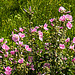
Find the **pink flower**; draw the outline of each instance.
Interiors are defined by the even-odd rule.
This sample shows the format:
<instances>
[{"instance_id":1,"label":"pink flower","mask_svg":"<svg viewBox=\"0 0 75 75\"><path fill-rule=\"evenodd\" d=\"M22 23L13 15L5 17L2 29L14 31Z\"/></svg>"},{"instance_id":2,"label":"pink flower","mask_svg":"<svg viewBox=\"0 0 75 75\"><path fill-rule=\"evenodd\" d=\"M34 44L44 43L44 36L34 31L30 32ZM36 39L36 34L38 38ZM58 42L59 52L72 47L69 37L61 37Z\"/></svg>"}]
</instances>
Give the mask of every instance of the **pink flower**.
<instances>
[{"instance_id":1,"label":"pink flower","mask_svg":"<svg viewBox=\"0 0 75 75\"><path fill-rule=\"evenodd\" d=\"M1 37L0 42L3 42L4 38L2 38Z\"/></svg>"},{"instance_id":2,"label":"pink flower","mask_svg":"<svg viewBox=\"0 0 75 75\"><path fill-rule=\"evenodd\" d=\"M59 9L59 12L63 11L64 12L67 10L65 8L61 6Z\"/></svg>"},{"instance_id":3,"label":"pink flower","mask_svg":"<svg viewBox=\"0 0 75 75\"><path fill-rule=\"evenodd\" d=\"M17 34L13 34L12 39L14 42L20 41L19 40L19 35Z\"/></svg>"},{"instance_id":4,"label":"pink flower","mask_svg":"<svg viewBox=\"0 0 75 75\"><path fill-rule=\"evenodd\" d=\"M66 26L67 26L68 29L71 29L72 27L72 25L69 21Z\"/></svg>"},{"instance_id":5,"label":"pink flower","mask_svg":"<svg viewBox=\"0 0 75 75\"><path fill-rule=\"evenodd\" d=\"M64 41L67 42L71 41L70 40L70 38L68 38Z\"/></svg>"},{"instance_id":6,"label":"pink flower","mask_svg":"<svg viewBox=\"0 0 75 75\"><path fill-rule=\"evenodd\" d=\"M1 56L0 56L1 59L3 57Z\"/></svg>"},{"instance_id":7,"label":"pink flower","mask_svg":"<svg viewBox=\"0 0 75 75\"><path fill-rule=\"evenodd\" d=\"M53 23L50 24L53 26Z\"/></svg>"},{"instance_id":8,"label":"pink flower","mask_svg":"<svg viewBox=\"0 0 75 75\"><path fill-rule=\"evenodd\" d=\"M33 61L33 57L32 56L28 56L28 61L31 62Z\"/></svg>"},{"instance_id":9,"label":"pink flower","mask_svg":"<svg viewBox=\"0 0 75 75\"><path fill-rule=\"evenodd\" d=\"M9 72L13 70L8 66L8 67L5 68L5 71L9 71Z\"/></svg>"},{"instance_id":10,"label":"pink flower","mask_svg":"<svg viewBox=\"0 0 75 75\"><path fill-rule=\"evenodd\" d=\"M23 32L24 30L25 29L19 28L19 31Z\"/></svg>"},{"instance_id":11,"label":"pink flower","mask_svg":"<svg viewBox=\"0 0 75 75\"><path fill-rule=\"evenodd\" d=\"M23 63L24 59L23 58L21 59L18 60L19 63Z\"/></svg>"},{"instance_id":12,"label":"pink flower","mask_svg":"<svg viewBox=\"0 0 75 75\"><path fill-rule=\"evenodd\" d=\"M15 51L13 51L9 52L13 55L15 54Z\"/></svg>"},{"instance_id":13,"label":"pink flower","mask_svg":"<svg viewBox=\"0 0 75 75\"><path fill-rule=\"evenodd\" d=\"M19 45L21 45L22 47L23 43L24 42L19 41Z\"/></svg>"},{"instance_id":14,"label":"pink flower","mask_svg":"<svg viewBox=\"0 0 75 75\"><path fill-rule=\"evenodd\" d=\"M6 75L10 75L12 73L10 71L6 71L4 72Z\"/></svg>"},{"instance_id":15,"label":"pink flower","mask_svg":"<svg viewBox=\"0 0 75 75\"><path fill-rule=\"evenodd\" d=\"M5 55L4 53L4 57L8 57L8 53L7 51Z\"/></svg>"},{"instance_id":16,"label":"pink flower","mask_svg":"<svg viewBox=\"0 0 75 75\"><path fill-rule=\"evenodd\" d=\"M48 21L53 22L55 18L52 19L52 18Z\"/></svg>"},{"instance_id":17,"label":"pink flower","mask_svg":"<svg viewBox=\"0 0 75 75\"><path fill-rule=\"evenodd\" d=\"M10 61L14 59L13 58L9 58Z\"/></svg>"},{"instance_id":18,"label":"pink flower","mask_svg":"<svg viewBox=\"0 0 75 75\"><path fill-rule=\"evenodd\" d=\"M25 34L19 33L19 36L22 38L26 37L25 36Z\"/></svg>"},{"instance_id":19,"label":"pink flower","mask_svg":"<svg viewBox=\"0 0 75 75\"><path fill-rule=\"evenodd\" d=\"M64 15L60 17L59 20L60 21L64 22L65 20L65 15Z\"/></svg>"},{"instance_id":20,"label":"pink flower","mask_svg":"<svg viewBox=\"0 0 75 75\"><path fill-rule=\"evenodd\" d=\"M72 47L70 44L70 49L74 49L74 44Z\"/></svg>"},{"instance_id":21,"label":"pink flower","mask_svg":"<svg viewBox=\"0 0 75 75\"><path fill-rule=\"evenodd\" d=\"M64 59L67 60L66 56Z\"/></svg>"},{"instance_id":22,"label":"pink flower","mask_svg":"<svg viewBox=\"0 0 75 75\"><path fill-rule=\"evenodd\" d=\"M40 27L36 26L34 27L37 29Z\"/></svg>"},{"instance_id":23,"label":"pink flower","mask_svg":"<svg viewBox=\"0 0 75 75\"><path fill-rule=\"evenodd\" d=\"M72 21L72 16L68 14L66 15L65 16L66 20L70 21L71 23Z\"/></svg>"},{"instance_id":24,"label":"pink flower","mask_svg":"<svg viewBox=\"0 0 75 75\"><path fill-rule=\"evenodd\" d=\"M32 49L28 47L30 46L26 45L25 44L25 48L26 50L31 52Z\"/></svg>"},{"instance_id":25,"label":"pink flower","mask_svg":"<svg viewBox=\"0 0 75 75\"><path fill-rule=\"evenodd\" d=\"M61 49L65 49L65 45L63 44L59 44L59 45Z\"/></svg>"},{"instance_id":26,"label":"pink flower","mask_svg":"<svg viewBox=\"0 0 75 75\"><path fill-rule=\"evenodd\" d=\"M38 31L39 37L40 40L43 41L43 33L40 31Z\"/></svg>"},{"instance_id":27,"label":"pink flower","mask_svg":"<svg viewBox=\"0 0 75 75\"><path fill-rule=\"evenodd\" d=\"M31 29L31 33L36 32L38 30L35 28L33 29Z\"/></svg>"},{"instance_id":28,"label":"pink flower","mask_svg":"<svg viewBox=\"0 0 75 75\"><path fill-rule=\"evenodd\" d=\"M75 61L75 57L73 60L72 58L72 62L74 62Z\"/></svg>"},{"instance_id":29,"label":"pink flower","mask_svg":"<svg viewBox=\"0 0 75 75\"><path fill-rule=\"evenodd\" d=\"M5 44L3 44L2 46L3 50L4 48L7 52L10 48Z\"/></svg>"},{"instance_id":30,"label":"pink flower","mask_svg":"<svg viewBox=\"0 0 75 75\"><path fill-rule=\"evenodd\" d=\"M34 71L35 69L34 70L34 65L32 64L30 67L32 68L30 69Z\"/></svg>"},{"instance_id":31,"label":"pink flower","mask_svg":"<svg viewBox=\"0 0 75 75\"><path fill-rule=\"evenodd\" d=\"M75 43L75 36L73 39L73 43Z\"/></svg>"},{"instance_id":32,"label":"pink flower","mask_svg":"<svg viewBox=\"0 0 75 75\"><path fill-rule=\"evenodd\" d=\"M44 29L47 30L48 30L47 26L49 25L45 23L44 25Z\"/></svg>"}]
</instances>

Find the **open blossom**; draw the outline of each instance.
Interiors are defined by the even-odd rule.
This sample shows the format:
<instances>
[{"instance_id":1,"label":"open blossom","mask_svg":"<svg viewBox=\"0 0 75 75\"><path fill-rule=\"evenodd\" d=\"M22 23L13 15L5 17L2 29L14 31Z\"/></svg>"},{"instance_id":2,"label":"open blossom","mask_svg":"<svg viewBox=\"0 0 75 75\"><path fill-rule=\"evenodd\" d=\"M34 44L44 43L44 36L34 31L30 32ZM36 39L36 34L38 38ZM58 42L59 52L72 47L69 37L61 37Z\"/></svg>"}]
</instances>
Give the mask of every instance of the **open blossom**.
<instances>
[{"instance_id":1,"label":"open blossom","mask_svg":"<svg viewBox=\"0 0 75 75\"><path fill-rule=\"evenodd\" d=\"M14 42L20 41L19 40L19 35L17 34L13 34L12 39Z\"/></svg>"},{"instance_id":2,"label":"open blossom","mask_svg":"<svg viewBox=\"0 0 75 75\"><path fill-rule=\"evenodd\" d=\"M30 46L26 45L25 44L25 48L26 50L31 52L32 49L28 47Z\"/></svg>"},{"instance_id":3,"label":"open blossom","mask_svg":"<svg viewBox=\"0 0 75 75\"><path fill-rule=\"evenodd\" d=\"M22 32L25 30L21 28L20 29L19 27L19 31Z\"/></svg>"},{"instance_id":4,"label":"open blossom","mask_svg":"<svg viewBox=\"0 0 75 75\"><path fill-rule=\"evenodd\" d=\"M33 29L31 29L31 33L36 32L38 30L35 28Z\"/></svg>"},{"instance_id":5,"label":"open blossom","mask_svg":"<svg viewBox=\"0 0 75 75\"><path fill-rule=\"evenodd\" d=\"M19 36L22 38L26 37L25 36L25 34L19 33Z\"/></svg>"},{"instance_id":6,"label":"open blossom","mask_svg":"<svg viewBox=\"0 0 75 75\"><path fill-rule=\"evenodd\" d=\"M44 25L44 29L47 30L48 30L47 26L49 25L45 23Z\"/></svg>"},{"instance_id":7,"label":"open blossom","mask_svg":"<svg viewBox=\"0 0 75 75\"><path fill-rule=\"evenodd\" d=\"M59 20L60 21L64 22L65 20L65 15L64 15L60 17Z\"/></svg>"},{"instance_id":8,"label":"open blossom","mask_svg":"<svg viewBox=\"0 0 75 75\"><path fill-rule=\"evenodd\" d=\"M1 37L0 42L3 42L4 38L2 38Z\"/></svg>"},{"instance_id":9,"label":"open blossom","mask_svg":"<svg viewBox=\"0 0 75 75\"><path fill-rule=\"evenodd\" d=\"M2 48L6 50L7 52L10 48L4 43L2 46Z\"/></svg>"},{"instance_id":10,"label":"open blossom","mask_svg":"<svg viewBox=\"0 0 75 75\"><path fill-rule=\"evenodd\" d=\"M13 55L15 54L15 51L13 51L9 52Z\"/></svg>"},{"instance_id":11,"label":"open blossom","mask_svg":"<svg viewBox=\"0 0 75 75\"><path fill-rule=\"evenodd\" d=\"M66 14L65 17L65 19L71 22L72 22L72 16L68 14Z\"/></svg>"},{"instance_id":12,"label":"open blossom","mask_svg":"<svg viewBox=\"0 0 75 75\"><path fill-rule=\"evenodd\" d=\"M28 56L28 61L31 62L33 61L33 57L32 56Z\"/></svg>"},{"instance_id":13,"label":"open blossom","mask_svg":"<svg viewBox=\"0 0 75 75\"><path fill-rule=\"evenodd\" d=\"M5 68L5 72L3 72L7 75L10 75L12 70L9 66Z\"/></svg>"},{"instance_id":14,"label":"open blossom","mask_svg":"<svg viewBox=\"0 0 75 75\"><path fill-rule=\"evenodd\" d=\"M19 63L23 63L24 61L23 57L22 59L19 59L18 61Z\"/></svg>"},{"instance_id":15,"label":"open blossom","mask_svg":"<svg viewBox=\"0 0 75 75\"><path fill-rule=\"evenodd\" d=\"M65 8L61 6L59 9L59 12L63 11L64 12L67 10Z\"/></svg>"},{"instance_id":16,"label":"open blossom","mask_svg":"<svg viewBox=\"0 0 75 75\"><path fill-rule=\"evenodd\" d=\"M65 49L65 45L63 44L59 44L59 46L61 49Z\"/></svg>"},{"instance_id":17,"label":"open blossom","mask_svg":"<svg viewBox=\"0 0 75 75\"><path fill-rule=\"evenodd\" d=\"M52 18L48 21L53 22L55 18L52 19Z\"/></svg>"},{"instance_id":18,"label":"open blossom","mask_svg":"<svg viewBox=\"0 0 75 75\"><path fill-rule=\"evenodd\" d=\"M71 41L70 40L70 38L68 38L64 41L67 42Z\"/></svg>"},{"instance_id":19,"label":"open blossom","mask_svg":"<svg viewBox=\"0 0 75 75\"><path fill-rule=\"evenodd\" d=\"M43 41L43 33L40 31L38 31L39 37L40 40Z\"/></svg>"},{"instance_id":20,"label":"open blossom","mask_svg":"<svg viewBox=\"0 0 75 75\"><path fill-rule=\"evenodd\" d=\"M71 29L72 27L72 25L69 21L66 25L68 29Z\"/></svg>"},{"instance_id":21,"label":"open blossom","mask_svg":"<svg viewBox=\"0 0 75 75\"><path fill-rule=\"evenodd\" d=\"M75 43L75 36L73 39L73 43Z\"/></svg>"}]
</instances>

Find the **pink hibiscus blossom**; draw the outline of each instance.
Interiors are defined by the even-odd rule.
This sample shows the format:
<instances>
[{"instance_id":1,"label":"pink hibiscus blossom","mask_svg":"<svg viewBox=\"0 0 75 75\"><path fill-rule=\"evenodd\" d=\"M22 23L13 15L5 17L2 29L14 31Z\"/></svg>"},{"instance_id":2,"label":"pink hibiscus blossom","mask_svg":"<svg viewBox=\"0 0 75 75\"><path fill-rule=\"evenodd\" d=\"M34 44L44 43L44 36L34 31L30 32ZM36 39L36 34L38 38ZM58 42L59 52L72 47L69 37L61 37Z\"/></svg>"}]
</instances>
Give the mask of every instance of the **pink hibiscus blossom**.
<instances>
[{"instance_id":1,"label":"pink hibiscus blossom","mask_svg":"<svg viewBox=\"0 0 75 75\"><path fill-rule=\"evenodd\" d=\"M2 46L2 48L6 50L7 52L10 48L4 43Z\"/></svg>"},{"instance_id":2,"label":"pink hibiscus blossom","mask_svg":"<svg viewBox=\"0 0 75 75\"><path fill-rule=\"evenodd\" d=\"M17 34L13 34L12 39L14 42L20 41L19 40L19 35Z\"/></svg>"},{"instance_id":3,"label":"pink hibiscus blossom","mask_svg":"<svg viewBox=\"0 0 75 75\"><path fill-rule=\"evenodd\" d=\"M44 29L47 30L48 30L47 26L49 25L45 23L44 25Z\"/></svg>"},{"instance_id":4,"label":"pink hibiscus blossom","mask_svg":"<svg viewBox=\"0 0 75 75\"><path fill-rule=\"evenodd\" d=\"M22 59L19 59L18 61L19 63L23 63L24 61L23 57Z\"/></svg>"},{"instance_id":5,"label":"pink hibiscus blossom","mask_svg":"<svg viewBox=\"0 0 75 75\"><path fill-rule=\"evenodd\" d=\"M61 49L65 49L65 45L63 44L59 44L59 45Z\"/></svg>"},{"instance_id":6,"label":"pink hibiscus blossom","mask_svg":"<svg viewBox=\"0 0 75 75\"><path fill-rule=\"evenodd\" d=\"M25 34L19 33L19 36L22 38L26 37L25 36Z\"/></svg>"},{"instance_id":7,"label":"pink hibiscus blossom","mask_svg":"<svg viewBox=\"0 0 75 75\"><path fill-rule=\"evenodd\" d=\"M72 47L71 44L69 48L73 50L74 48L74 44Z\"/></svg>"},{"instance_id":8,"label":"pink hibiscus blossom","mask_svg":"<svg viewBox=\"0 0 75 75\"><path fill-rule=\"evenodd\" d=\"M72 25L69 21L66 25L68 29L71 29L72 27Z\"/></svg>"},{"instance_id":9,"label":"pink hibiscus blossom","mask_svg":"<svg viewBox=\"0 0 75 75\"><path fill-rule=\"evenodd\" d=\"M64 12L67 10L65 8L61 6L58 11L61 12L61 11Z\"/></svg>"},{"instance_id":10,"label":"pink hibiscus blossom","mask_svg":"<svg viewBox=\"0 0 75 75\"><path fill-rule=\"evenodd\" d=\"M70 38L68 38L64 41L67 42L71 41L70 40Z\"/></svg>"}]
</instances>

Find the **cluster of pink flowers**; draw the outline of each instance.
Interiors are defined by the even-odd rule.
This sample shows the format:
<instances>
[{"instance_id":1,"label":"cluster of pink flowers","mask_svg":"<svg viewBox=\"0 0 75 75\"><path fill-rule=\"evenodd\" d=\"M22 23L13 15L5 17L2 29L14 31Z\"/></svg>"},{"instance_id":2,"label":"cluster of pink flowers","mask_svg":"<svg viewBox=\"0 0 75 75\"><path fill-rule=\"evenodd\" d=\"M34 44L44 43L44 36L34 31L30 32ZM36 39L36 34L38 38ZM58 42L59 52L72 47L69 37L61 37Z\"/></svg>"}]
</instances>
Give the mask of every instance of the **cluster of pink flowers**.
<instances>
[{"instance_id":1,"label":"cluster of pink flowers","mask_svg":"<svg viewBox=\"0 0 75 75\"><path fill-rule=\"evenodd\" d=\"M6 75L10 75L12 70L9 66L5 68L5 73Z\"/></svg>"},{"instance_id":2,"label":"cluster of pink flowers","mask_svg":"<svg viewBox=\"0 0 75 75\"><path fill-rule=\"evenodd\" d=\"M31 47L30 49L28 45L25 45L25 48L26 50L31 52L32 51Z\"/></svg>"},{"instance_id":3,"label":"cluster of pink flowers","mask_svg":"<svg viewBox=\"0 0 75 75\"><path fill-rule=\"evenodd\" d=\"M40 31L38 31L39 37L40 40L43 41L43 33Z\"/></svg>"}]
</instances>

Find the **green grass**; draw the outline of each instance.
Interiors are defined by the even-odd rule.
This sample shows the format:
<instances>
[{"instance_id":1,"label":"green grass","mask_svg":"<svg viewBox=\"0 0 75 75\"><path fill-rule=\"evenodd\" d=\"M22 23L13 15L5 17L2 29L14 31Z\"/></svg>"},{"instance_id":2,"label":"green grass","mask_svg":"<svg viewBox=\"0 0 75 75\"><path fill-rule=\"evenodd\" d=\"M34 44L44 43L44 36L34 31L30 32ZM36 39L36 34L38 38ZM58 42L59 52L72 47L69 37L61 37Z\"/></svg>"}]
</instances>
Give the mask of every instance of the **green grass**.
<instances>
[{"instance_id":1,"label":"green grass","mask_svg":"<svg viewBox=\"0 0 75 75\"><path fill-rule=\"evenodd\" d=\"M59 7L62 6L66 8L67 10L71 11L71 15L73 16L74 23L73 21L73 28L70 30L68 30L67 35L68 36L72 39L75 35L75 26L74 28L75 24L75 7L74 9L75 5L75 0L1 0L0 3L0 37L5 37L6 39L8 35L9 36L14 29L18 29L20 27L27 26L29 24L29 20L26 14L23 10L23 8L27 10L27 11L29 10L29 6L31 6L31 8L34 13L33 19L32 22L33 20L33 25L31 26L39 25L43 25L45 22L49 24L49 19L52 18L62 15L58 12Z\"/></svg>"}]
</instances>

